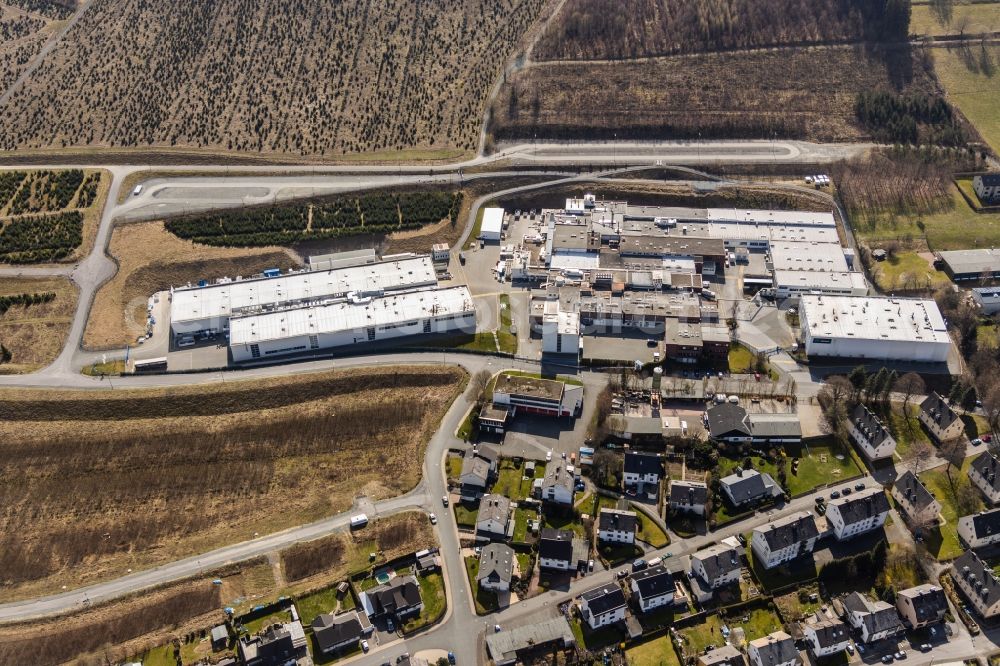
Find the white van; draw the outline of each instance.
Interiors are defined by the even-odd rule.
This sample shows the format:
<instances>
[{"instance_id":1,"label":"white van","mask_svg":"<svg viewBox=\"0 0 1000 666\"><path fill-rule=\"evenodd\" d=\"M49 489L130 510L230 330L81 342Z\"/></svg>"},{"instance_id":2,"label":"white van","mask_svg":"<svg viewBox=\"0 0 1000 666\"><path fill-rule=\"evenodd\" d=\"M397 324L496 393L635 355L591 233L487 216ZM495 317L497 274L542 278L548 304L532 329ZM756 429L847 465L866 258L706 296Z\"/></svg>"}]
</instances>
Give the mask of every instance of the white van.
<instances>
[{"instance_id":1,"label":"white van","mask_svg":"<svg viewBox=\"0 0 1000 666\"><path fill-rule=\"evenodd\" d=\"M140 195L143 190L143 185L140 184L135 187L133 191L133 196L137 196Z\"/></svg>"},{"instance_id":2,"label":"white van","mask_svg":"<svg viewBox=\"0 0 1000 666\"><path fill-rule=\"evenodd\" d=\"M368 518L366 514L358 514L350 518L350 525L351 529L358 529L362 528L368 524Z\"/></svg>"},{"instance_id":3,"label":"white van","mask_svg":"<svg viewBox=\"0 0 1000 666\"><path fill-rule=\"evenodd\" d=\"M657 566L662 563L663 559L662 557L654 557L648 561L648 565L649 567L653 567Z\"/></svg>"}]
</instances>

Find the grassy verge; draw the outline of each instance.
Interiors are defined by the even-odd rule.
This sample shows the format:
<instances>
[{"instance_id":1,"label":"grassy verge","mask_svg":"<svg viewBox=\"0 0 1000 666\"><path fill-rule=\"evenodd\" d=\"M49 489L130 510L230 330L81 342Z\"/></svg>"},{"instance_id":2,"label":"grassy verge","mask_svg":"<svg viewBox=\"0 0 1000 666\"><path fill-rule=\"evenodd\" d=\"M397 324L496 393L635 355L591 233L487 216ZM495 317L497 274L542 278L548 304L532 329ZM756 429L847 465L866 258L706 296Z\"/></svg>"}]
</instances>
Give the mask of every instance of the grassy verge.
<instances>
[{"instance_id":1,"label":"grassy verge","mask_svg":"<svg viewBox=\"0 0 1000 666\"><path fill-rule=\"evenodd\" d=\"M418 615L408 620L402 627L404 633L410 633L437 622L444 614L446 607L446 601L443 577L438 573L428 573L430 574L417 576L423 607Z\"/></svg>"},{"instance_id":2,"label":"grassy verge","mask_svg":"<svg viewBox=\"0 0 1000 666\"><path fill-rule=\"evenodd\" d=\"M463 527L475 529L478 512L478 506L474 505L469 505L462 502L456 502L453 506L456 521L459 527Z\"/></svg>"},{"instance_id":3,"label":"grassy verge","mask_svg":"<svg viewBox=\"0 0 1000 666\"><path fill-rule=\"evenodd\" d=\"M103 363L97 363L86 365L81 368L81 373L85 375L92 376L119 375L125 372L126 366L124 360L116 360Z\"/></svg>"},{"instance_id":4,"label":"grassy verge","mask_svg":"<svg viewBox=\"0 0 1000 666\"><path fill-rule=\"evenodd\" d=\"M640 540L651 545L654 548L658 549L669 545L670 541L668 536L659 526L656 522L632 505L632 510L636 511L638 520L637 531L636 537Z\"/></svg>"},{"instance_id":5,"label":"grassy verge","mask_svg":"<svg viewBox=\"0 0 1000 666\"><path fill-rule=\"evenodd\" d=\"M497 337L499 344L500 351L511 353L516 353L518 345L517 336L511 331L512 323L512 309L509 295L502 293L499 297L500 326L497 331Z\"/></svg>"},{"instance_id":6,"label":"grassy verge","mask_svg":"<svg viewBox=\"0 0 1000 666\"><path fill-rule=\"evenodd\" d=\"M752 370L755 360L755 356L753 352L743 345L735 344L730 347L728 359L729 369L730 373L744 374Z\"/></svg>"},{"instance_id":7,"label":"grassy verge","mask_svg":"<svg viewBox=\"0 0 1000 666\"><path fill-rule=\"evenodd\" d=\"M479 559L473 556L465 557L465 566L476 609L477 615L486 615L498 610L499 606L496 593L489 590L480 589L477 580L479 568Z\"/></svg>"}]
</instances>

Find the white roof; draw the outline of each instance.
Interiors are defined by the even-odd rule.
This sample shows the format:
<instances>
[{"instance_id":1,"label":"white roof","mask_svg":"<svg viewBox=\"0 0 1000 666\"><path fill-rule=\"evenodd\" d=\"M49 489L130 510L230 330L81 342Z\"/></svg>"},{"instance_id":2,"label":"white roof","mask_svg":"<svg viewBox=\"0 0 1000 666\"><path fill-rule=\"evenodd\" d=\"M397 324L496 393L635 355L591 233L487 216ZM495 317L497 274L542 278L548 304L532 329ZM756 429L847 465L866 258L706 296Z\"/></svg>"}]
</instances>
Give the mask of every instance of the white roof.
<instances>
[{"instance_id":1,"label":"white roof","mask_svg":"<svg viewBox=\"0 0 1000 666\"><path fill-rule=\"evenodd\" d=\"M327 334L364 328L415 321L422 319L474 312L472 297L466 286L441 289L434 289L393 294L373 299L367 303L354 303L344 300L335 303L233 318L230 322L230 345L244 344L307 335Z\"/></svg>"},{"instance_id":2,"label":"white roof","mask_svg":"<svg viewBox=\"0 0 1000 666\"><path fill-rule=\"evenodd\" d=\"M847 272L848 268L843 247L838 243L812 243L777 241L773 241L770 248L774 271L787 270Z\"/></svg>"},{"instance_id":3,"label":"white roof","mask_svg":"<svg viewBox=\"0 0 1000 666\"><path fill-rule=\"evenodd\" d=\"M826 212L791 211L759 210L722 208L709 208L706 215L710 221L731 222L745 222L761 224L778 224L804 226L817 226L836 227L836 222L832 213Z\"/></svg>"},{"instance_id":4,"label":"white roof","mask_svg":"<svg viewBox=\"0 0 1000 666\"><path fill-rule=\"evenodd\" d=\"M599 268L599 255L595 253L568 253L557 251L551 255L549 266L554 269L574 269L587 270Z\"/></svg>"},{"instance_id":5,"label":"white roof","mask_svg":"<svg viewBox=\"0 0 1000 666\"><path fill-rule=\"evenodd\" d=\"M827 288L850 288L854 290L867 290L867 284L862 273L856 272L830 272L775 270L774 275L774 282L777 287L810 288L820 289Z\"/></svg>"},{"instance_id":6,"label":"white roof","mask_svg":"<svg viewBox=\"0 0 1000 666\"><path fill-rule=\"evenodd\" d=\"M345 294L349 292L368 293L409 289L436 284L436 273L431 259L427 255L369 264L322 270L291 273L272 278L258 278L198 287L175 289L172 296L171 318L174 322L196 320L213 317L226 317L261 308L279 306L284 303L306 300L320 300Z\"/></svg>"},{"instance_id":7,"label":"white roof","mask_svg":"<svg viewBox=\"0 0 1000 666\"><path fill-rule=\"evenodd\" d=\"M804 325L808 325L811 336L865 340L917 341L950 344L950 339L942 316L935 302L927 299L907 299L883 297L803 295L800 300L800 310Z\"/></svg>"},{"instance_id":8,"label":"white roof","mask_svg":"<svg viewBox=\"0 0 1000 666\"><path fill-rule=\"evenodd\" d=\"M500 235L502 228L504 208L491 207L484 210L481 226L481 233L483 234L492 233L490 234Z\"/></svg>"}]
</instances>

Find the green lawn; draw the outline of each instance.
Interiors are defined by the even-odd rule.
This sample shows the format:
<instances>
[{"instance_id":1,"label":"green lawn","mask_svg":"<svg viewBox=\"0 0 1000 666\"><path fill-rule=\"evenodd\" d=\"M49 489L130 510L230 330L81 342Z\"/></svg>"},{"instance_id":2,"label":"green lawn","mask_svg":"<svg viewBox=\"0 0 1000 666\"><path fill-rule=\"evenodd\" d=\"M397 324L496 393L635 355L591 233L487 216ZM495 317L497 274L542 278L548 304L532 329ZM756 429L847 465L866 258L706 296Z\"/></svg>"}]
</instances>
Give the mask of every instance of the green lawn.
<instances>
[{"instance_id":1,"label":"green lawn","mask_svg":"<svg viewBox=\"0 0 1000 666\"><path fill-rule=\"evenodd\" d=\"M746 548L746 554L750 569L760 586L766 591L781 589L796 583L810 582L816 579L818 574L814 559L810 557L802 557L791 563L778 566L772 569L767 569L756 565L754 554L751 548ZM748 534L746 543L750 544L750 535Z\"/></svg>"},{"instance_id":2,"label":"green lawn","mask_svg":"<svg viewBox=\"0 0 1000 666\"><path fill-rule=\"evenodd\" d=\"M947 472L947 466L941 466L920 474L920 479L942 505L941 517L944 522L926 535L926 545L929 552L939 560L948 560L956 558L964 552L957 535L957 521L960 515L955 502L955 493ZM961 481L968 482L968 470L973 458L968 456L960 470L951 469L951 477L957 483ZM983 508L981 497L976 493L977 511Z\"/></svg>"},{"instance_id":3,"label":"green lawn","mask_svg":"<svg viewBox=\"0 0 1000 666\"><path fill-rule=\"evenodd\" d=\"M519 551L515 551L515 556L517 560L521 579L529 579L533 567L532 554Z\"/></svg>"},{"instance_id":4,"label":"green lawn","mask_svg":"<svg viewBox=\"0 0 1000 666\"><path fill-rule=\"evenodd\" d=\"M254 635L267 626L277 623L291 622L291 615L289 610L281 610L244 623L247 634Z\"/></svg>"},{"instance_id":5,"label":"green lawn","mask_svg":"<svg viewBox=\"0 0 1000 666\"><path fill-rule=\"evenodd\" d=\"M575 514L567 515L556 514L550 511L544 516L543 523L543 527L553 528L563 530L571 530L579 537L585 537L585 529L582 523Z\"/></svg>"},{"instance_id":6,"label":"green lawn","mask_svg":"<svg viewBox=\"0 0 1000 666\"><path fill-rule=\"evenodd\" d=\"M970 440L978 438L983 434L988 433L990 429L988 421L983 417L977 414L965 414L960 417L963 422L965 433Z\"/></svg>"},{"instance_id":7,"label":"green lawn","mask_svg":"<svg viewBox=\"0 0 1000 666\"><path fill-rule=\"evenodd\" d=\"M474 598L477 614L484 615L494 612L499 609L497 594L489 590L481 590L478 585L477 581L477 577L479 569L479 560L476 556L465 557L465 565L471 590Z\"/></svg>"},{"instance_id":8,"label":"green lawn","mask_svg":"<svg viewBox=\"0 0 1000 666\"><path fill-rule=\"evenodd\" d=\"M513 541L517 543L524 543L528 535L528 522L537 518L537 512L526 510L518 507L514 511L515 526L513 536Z\"/></svg>"},{"instance_id":9,"label":"green lawn","mask_svg":"<svg viewBox=\"0 0 1000 666\"><path fill-rule=\"evenodd\" d=\"M990 349L996 349L1000 343L1000 333L997 326L993 324L980 324L977 328L977 341L980 346L984 346Z\"/></svg>"},{"instance_id":10,"label":"green lawn","mask_svg":"<svg viewBox=\"0 0 1000 666\"><path fill-rule=\"evenodd\" d=\"M755 359L755 355L745 346L738 344L730 345L729 356L729 371L732 373L744 374L752 370Z\"/></svg>"},{"instance_id":11,"label":"green lawn","mask_svg":"<svg viewBox=\"0 0 1000 666\"><path fill-rule=\"evenodd\" d=\"M702 623L680 630L680 634L685 655L701 655L710 644L719 647L725 643L722 631L723 621L718 615L713 614L706 617Z\"/></svg>"},{"instance_id":12,"label":"green lawn","mask_svg":"<svg viewBox=\"0 0 1000 666\"><path fill-rule=\"evenodd\" d=\"M410 346L429 347L448 349L461 349L493 353L498 351L496 338L491 331L438 337L429 342L422 342Z\"/></svg>"},{"instance_id":13,"label":"green lawn","mask_svg":"<svg viewBox=\"0 0 1000 666\"><path fill-rule=\"evenodd\" d=\"M454 502L453 507L456 521L460 527L475 528L478 512L478 505L472 506L467 505L461 502Z\"/></svg>"},{"instance_id":14,"label":"green lawn","mask_svg":"<svg viewBox=\"0 0 1000 666\"><path fill-rule=\"evenodd\" d=\"M383 562L385 557L378 557L379 548L376 540L371 540L360 543L350 543L346 557L348 564L348 571L354 573L364 571ZM377 556L372 558L372 553Z\"/></svg>"},{"instance_id":15,"label":"green lawn","mask_svg":"<svg viewBox=\"0 0 1000 666\"><path fill-rule=\"evenodd\" d=\"M642 556L642 550L638 545L623 544L605 543L598 546L598 551L603 558L608 562L610 566L616 566L620 564L630 562Z\"/></svg>"},{"instance_id":16,"label":"green lawn","mask_svg":"<svg viewBox=\"0 0 1000 666\"><path fill-rule=\"evenodd\" d=\"M551 379L561 381L568 385L579 386L583 386L583 382L573 377L560 375L543 377L541 374L515 370L506 370L498 374L516 377L522 377L540 379ZM497 376L493 376L487 387L487 393L492 394L496 381Z\"/></svg>"},{"instance_id":17,"label":"green lawn","mask_svg":"<svg viewBox=\"0 0 1000 666\"><path fill-rule=\"evenodd\" d=\"M1000 116L997 112L996 100L998 92L996 66L1000 51L996 46L987 46L985 52L977 43L964 51L960 48L934 49L935 73L945 89L948 101L953 104L966 116L995 151L1000 149ZM1000 29L994 20L1000 13L996 5L992 5L986 21L995 23L991 30ZM986 11L974 6L977 13ZM980 246L996 245L984 243ZM984 60L989 61L984 67Z\"/></svg>"},{"instance_id":18,"label":"green lawn","mask_svg":"<svg viewBox=\"0 0 1000 666\"><path fill-rule=\"evenodd\" d=\"M618 626L603 627L595 631L590 630L588 626L577 617L573 617L569 624L578 644L591 651L596 651L608 646L625 641L628 635Z\"/></svg>"},{"instance_id":19,"label":"green lawn","mask_svg":"<svg viewBox=\"0 0 1000 666\"><path fill-rule=\"evenodd\" d=\"M499 297L499 306L500 326L497 331L497 336L500 346L500 351L511 353L516 353L518 344L516 335L511 332L512 320L512 311L509 294L501 294Z\"/></svg>"},{"instance_id":20,"label":"green lawn","mask_svg":"<svg viewBox=\"0 0 1000 666\"><path fill-rule=\"evenodd\" d=\"M534 477L524 478L524 464L517 465L510 459L501 459L497 480L491 492L505 496L516 502L519 502L530 496L534 479L544 477L545 469L544 463L536 463Z\"/></svg>"},{"instance_id":21,"label":"green lawn","mask_svg":"<svg viewBox=\"0 0 1000 666\"><path fill-rule=\"evenodd\" d=\"M823 600L818 597L818 584L811 584L800 588L807 595L815 593L817 596L817 601L813 602L808 600L808 596L805 597L805 601L799 598L798 590L794 590L773 599L784 617L790 620L800 620L818 610L824 604Z\"/></svg>"},{"instance_id":22,"label":"green lawn","mask_svg":"<svg viewBox=\"0 0 1000 666\"><path fill-rule=\"evenodd\" d=\"M337 587L333 586L295 599L295 604L304 627L310 625L319 614L334 612L338 608ZM353 606L353 600L349 592L344 595L344 599L350 599Z\"/></svg>"},{"instance_id":23,"label":"green lawn","mask_svg":"<svg viewBox=\"0 0 1000 666\"><path fill-rule=\"evenodd\" d=\"M447 473L448 478L458 479L461 475L463 460L461 456L455 455L450 455L446 457Z\"/></svg>"},{"instance_id":24,"label":"green lawn","mask_svg":"<svg viewBox=\"0 0 1000 666\"><path fill-rule=\"evenodd\" d=\"M669 635L664 635L629 647L624 654L628 666L680 666L680 661L670 640Z\"/></svg>"},{"instance_id":25,"label":"green lawn","mask_svg":"<svg viewBox=\"0 0 1000 666\"><path fill-rule=\"evenodd\" d=\"M789 458L787 477L790 494L795 495L810 491L825 483L835 483L840 479L849 478L860 474L860 470L848 451L839 447L831 441L811 443L807 446L803 445L790 445L785 448ZM791 458L799 456L798 472L793 475ZM837 459L838 454L844 459Z\"/></svg>"},{"instance_id":26,"label":"green lawn","mask_svg":"<svg viewBox=\"0 0 1000 666\"><path fill-rule=\"evenodd\" d=\"M463 247L464 250L469 250L475 245L479 243L478 237L481 233L481 229L484 213L487 207L496 207L496 202L490 202L480 207L472 231L471 231L467 240Z\"/></svg>"},{"instance_id":27,"label":"green lawn","mask_svg":"<svg viewBox=\"0 0 1000 666\"><path fill-rule=\"evenodd\" d=\"M902 460L906 460L913 444L919 441L930 442L918 419L919 407L911 401L904 415L902 404L893 404L887 426L897 443L896 453Z\"/></svg>"},{"instance_id":28,"label":"green lawn","mask_svg":"<svg viewBox=\"0 0 1000 666\"><path fill-rule=\"evenodd\" d=\"M920 36L929 35L936 36L961 34L964 30L965 35L996 31L1000 30L1000 3L988 2L969 4L953 3L951 21L943 24L928 2L913 2L909 33Z\"/></svg>"},{"instance_id":29,"label":"green lawn","mask_svg":"<svg viewBox=\"0 0 1000 666\"><path fill-rule=\"evenodd\" d=\"M749 622L742 622L742 615L737 618L733 618L730 627L738 625L744 628L746 639L748 642L765 636L776 631L783 629L781 621L776 613L767 608L755 608L749 612Z\"/></svg>"},{"instance_id":30,"label":"green lawn","mask_svg":"<svg viewBox=\"0 0 1000 666\"><path fill-rule=\"evenodd\" d=\"M669 538L663 530L650 518L633 506L632 509L636 511L638 520L638 529L637 538L657 549L667 546L670 542Z\"/></svg>"},{"instance_id":31,"label":"green lawn","mask_svg":"<svg viewBox=\"0 0 1000 666\"><path fill-rule=\"evenodd\" d=\"M446 602L443 578L440 573L432 573L425 575L417 575L423 607L420 613L406 622L402 629L406 634L436 622L443 616L446 606Z\"/></svg>"},{"instance_id":32,"label":"green lawn","mask_svg":"<svg viewBox=\"0 0 1000 666\"><path fill-rule=\"evenodd\" d=\"M176 661L174 657L174 651L173 644L168 644L156 647L146 652L141 659L142 666L176 666Z\"/></svg>"},{"instance_id":33,"label":"green lawn","mask_svg":"<svg viewBox=\"0 0 1000 666\"><path fill-rule=\"evenodd\" d=\"M877 286L884 292L891 292L899 289L928 287L932 289L942 285L949 284L950 280L944 272L934 269L928 261L915 252L900 252L884 261L871 263L871 272Z\"/></svg>"}]
</instances>

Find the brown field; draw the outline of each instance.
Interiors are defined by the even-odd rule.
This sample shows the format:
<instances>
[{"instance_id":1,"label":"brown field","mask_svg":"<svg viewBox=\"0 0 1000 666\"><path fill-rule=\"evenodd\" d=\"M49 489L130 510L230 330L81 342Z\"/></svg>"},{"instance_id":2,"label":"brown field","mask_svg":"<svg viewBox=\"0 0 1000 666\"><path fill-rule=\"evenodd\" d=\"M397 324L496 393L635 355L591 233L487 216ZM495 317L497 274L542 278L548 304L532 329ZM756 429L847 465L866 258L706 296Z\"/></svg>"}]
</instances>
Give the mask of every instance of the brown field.
<instances>
[{"instance_id":1,"label":"brown field","mask_svg":"<svg viewBox=\"0 0 1000 666\"><path fill-rule=\"evenodd\" d=\"M182 240L164 230L162 221L118 226L113 233L109 250L119 265L118 273L97 292L84 337L84 345L91 349L104 349L122 346L133 341L145 332L145 315L147 299L157 291L199 280L241 275L248 276L270 267L285 269L300 265L298 258L290 251L278 248L234 249L209 247Z\"/></svg>"},{"instance_id":2,"label":"brown field","mask_svg":"<svg viewBox=\"0 0 1000 666\"><path fill-rule=\"evenodd\" d=\"M879 57L869 55L860 47L814 47L753 52L680 56L616 63L537 63L508 78L492 108L491 134L496 141L532 138L587 139L643 139L757 137L799 138L820 141L846 141L866 139L866 134L855 122L854 104L859 91L873 89L939 93L923 50L883 50ZM581 98L580 91L593 92Z\"/></svg>"},{"instance_id":3,"label":"brown field","mask_svg":"<svg viewBox=\"0 0 1000 666\"><path fill-rule=\"evenodd\" d=\"M28 279L0 278L0 296L55 292L56 298L52 301L27 307L13 307L0 316L0 341L12 354L11 362L0 365L0 374L10 374L32 372L51 363L58 355L62 348L71 325L77 302L77 290L71 281L65 278L48 278Z\"/></svg>"},{"instance_id":4,"label":"brown field","mask_svg":"<svg viewBox=\"0 0 1000 666\"><path fill-rule=\"evenodd\" d=\"M336 2L223 0L219 2L96 0L72 30L0 111L0 146L1 150L155 147L266 154L335 155L412 149L411 159L435 159L444 151L451 155L476 148L485 97L515 46L547 0L441 0L431 3L414 0L351 0Z\"/></svg>"},{"instance_id":5,"label":"brown field","mask_svg":"<svg viewBox=\"0 0 1000 666\"><path fill-rule=\"evenodd\" d=\"M357 492L375 500L408 491L418 482L425 444L464 383L464 372L454 368L401 367L331 372L194 387L93 393L20 390L0 391L0 507L0 599L9 600L50 592L64 584L74 587L119 575L127 568L146 568L205 550L318 519L349 508Z\"/></svg>"},{"instance_id":6,"label":"brown field","mask_svg":"<svg viewBox=\"0 0 1000 666\"><path fill-rule=\"evenodd\" d=\"M7 0L0 3L0 95L4 92L18 77L27 65L39 52L56 27L55 20L67 15L56 3L46 2L33 2L25 0Z\"/></svg>"}]
</instances>

